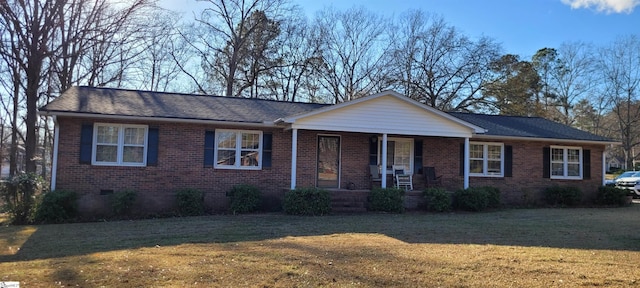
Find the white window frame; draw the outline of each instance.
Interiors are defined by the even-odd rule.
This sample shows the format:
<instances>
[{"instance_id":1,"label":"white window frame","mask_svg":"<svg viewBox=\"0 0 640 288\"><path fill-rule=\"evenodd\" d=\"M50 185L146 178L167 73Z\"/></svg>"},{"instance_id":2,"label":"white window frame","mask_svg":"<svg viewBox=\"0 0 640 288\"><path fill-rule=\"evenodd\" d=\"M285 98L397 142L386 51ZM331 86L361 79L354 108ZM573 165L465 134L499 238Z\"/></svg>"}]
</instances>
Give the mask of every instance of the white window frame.
<instances>
[{"instance_id":1,"label":"white window frame","mask_svg":"<svg viewBox=\"0 0 640 288\"><path fill-rule=\"evenodd\" d=\"M258 170L262 169L263 143L263 131L257 130L249 130L227 129L215 129L214 150L214 168L219 169L226 169L249 170ZM236 138L235 154L235 158L234 165L226 165L218 164L218 155L219 147L218 149L219 137L220 135L226 132L234 133ZM242 133L259 134L259 145L258 149L242 149ZM257 162L258 160L258 166L241 166L241 151L257 151L258 153Z\"/></svg>"},{"instance_id":2,"label":"white window frame","mask_svg":"<svg viewBox=\"0 0 640 288\"><path fill-rule=\"evenodd\" d=\"M409 163L409 167L408 171L405 171L406 173L413 174L414 158L414 147L415 143L413 138L405 138L389 137L386 142L405 142L410 144ZM382 152L382 139L379 139L378 142L377 157L378 155L378 165L381 165L382 161L381 162ZM386 169L386 174L394 174L391 168ZM387 163L388 166L399 165L394 163Z\"/></svg>"},{"instance_id":3,"label":"white window frame","mask_svg":"<svg viewBox=\"0 0 640 288\"><path fill-rule=\"evenodd\" d=\"M478 177L504 177L505 163L505 158L504 143L488 142L469 142L470 146L473 145L482 145L483 149L483 158L469 158L468 161L475 160L482 160L483 164L482 173L469 173L469 176ZM500 146L500 174L494 173L488 173L488 165L489 161L488 154L488 150L489 146ZM471 167L470 164L469 162L469 167Z\"/></svg>"},{"instance_id":4,"label":"white window frame","mask_svg":"<svg viewBox=\"0 0 640 288\"><path fill-rule=\"evenodd\" d=\"M551 179L560 179L579 180L583 180L583 151L582 147L572 146L550 146L549 155L549 175ZM568 176L568 164L579 164L579 176ZM570 163L568 160L568 150L579 150L579 161ZM563 163L563 175L553 175L553 170L552 168L554 163ZM563 161L553 161L553 149L563 150Z\"/></svg>"},{"instance_id":5,"label":"white window frame","mask_svg":"<svg viewBox=\"0 0 640 288\"><path fill-rule=\"evenodd\" d=\"M143 167L147 165L148 137L148 125L132 124L101 123L94 123L93 131L92 150L92 165L101 166L122 166ZM117 152L116 162L97 161L96 157L97 155L97 147L104 144L100 144L97 142L98 132L98 127L117 127L118 131ZM125 145L124 140L124 132L126 128L144 128L144 145ZM124 146L143 146L142 162L123 162Z\"/></svg>"}]
</instances>

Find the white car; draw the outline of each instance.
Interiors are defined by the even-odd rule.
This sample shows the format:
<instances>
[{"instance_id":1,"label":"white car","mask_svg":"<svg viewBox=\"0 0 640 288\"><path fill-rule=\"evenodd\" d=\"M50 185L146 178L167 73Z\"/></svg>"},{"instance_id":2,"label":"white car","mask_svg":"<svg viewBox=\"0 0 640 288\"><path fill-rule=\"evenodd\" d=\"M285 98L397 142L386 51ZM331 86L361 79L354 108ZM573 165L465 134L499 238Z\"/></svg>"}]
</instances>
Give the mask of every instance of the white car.
<instances>
[{"instance_id":1,"label":"white car","mask_svg":"<svg viewBox=\"0 0 640 288\"><path fill-rule=\"evenodd\" d=\"M630 194L635 194L635 196L640 196L640 171L628 171L623 173L614 179L614 185L619 188L629 190Z\"/></svg>"}]
</instances>

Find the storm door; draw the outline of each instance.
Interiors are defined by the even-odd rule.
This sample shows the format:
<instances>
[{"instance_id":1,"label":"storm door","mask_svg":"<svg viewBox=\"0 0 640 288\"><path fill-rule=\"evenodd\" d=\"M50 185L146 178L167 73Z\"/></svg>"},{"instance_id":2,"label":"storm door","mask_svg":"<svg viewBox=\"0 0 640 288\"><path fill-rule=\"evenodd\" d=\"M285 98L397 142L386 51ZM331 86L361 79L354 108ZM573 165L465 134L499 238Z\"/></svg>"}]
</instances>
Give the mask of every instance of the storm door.
<instances>
[{"instance_id":1,"label":"storm door","mask_svg":"<svg viewBox=\"0 0 640 288\"><path fill-rule=\"evenodd\" d=\"M317 172L317 187L324 188L339 188L340 150L340 136L326 136L320 135L318 138Z\"/></svg>"}]
</instances>

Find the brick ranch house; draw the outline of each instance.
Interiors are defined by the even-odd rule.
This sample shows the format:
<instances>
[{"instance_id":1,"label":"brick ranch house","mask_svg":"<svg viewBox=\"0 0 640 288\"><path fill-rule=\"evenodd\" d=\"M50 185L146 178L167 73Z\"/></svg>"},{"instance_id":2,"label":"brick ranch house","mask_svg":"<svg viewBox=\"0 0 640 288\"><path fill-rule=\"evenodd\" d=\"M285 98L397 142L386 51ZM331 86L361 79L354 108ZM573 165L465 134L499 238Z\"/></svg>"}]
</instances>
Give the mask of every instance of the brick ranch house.
<instances>
[{"instance_id":1,"label":"brick ranch house","mask_svg":"<svg viewBox=\"0 0 640 288\"><path fill-rule=\"evenodd\" d=\"M108 195L114 191L133 190L138 192L137 206L140 213L164 213L174 208L176 190L193 187L204 192L206 208L212 212L225 212L229 203L225 193L237 184L252 184L260 189L268 203L278 203L287 189L298 187L323 187L331 190L334 196L355 191L365 196L372 186L369 165L376 165L389 175L392 165L402 165L413 177L414 191L407 194L407 207L415 207L424 186L423 167L434 167L443 180L442 186L452 191L462 188L490 185L501 189L503 203L514 204L539 200L543 189L553 185L570 185L580 187L587 198L593 196L598 186L603 184L606 164L605 147L614 141L538 117L518 117L461 113L446 113L417 102L393 91L387 91L335 105L283 102L266 100L85 87L74 87L40 109L39 114L54 117L55 131L51 188L79 192L80 211L85 215L101 215L109 212ZM374 185L385 187L394 185L392 178L387 175Z\"/></svg>"}]
</instances>

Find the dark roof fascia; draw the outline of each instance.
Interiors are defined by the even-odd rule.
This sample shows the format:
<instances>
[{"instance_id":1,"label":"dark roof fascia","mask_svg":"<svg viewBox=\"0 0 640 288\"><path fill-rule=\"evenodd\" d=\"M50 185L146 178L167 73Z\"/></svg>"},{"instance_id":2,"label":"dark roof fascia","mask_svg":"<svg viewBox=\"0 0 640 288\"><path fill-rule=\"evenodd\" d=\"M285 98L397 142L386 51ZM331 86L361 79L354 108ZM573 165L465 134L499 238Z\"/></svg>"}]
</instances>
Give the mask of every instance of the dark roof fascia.
<instances>
[{"instance_id":1,"label":"dark roof fascia","mask_svg":"<svg viewBox=\"0 0 640 288\"><path fill-rule=\"evenodd\" d=\"M231 126L260 127L278 127L274 122L246 122L226 121L203 119L177 118L161 117L151 117L139 116L119 115L88 113L70 112L63 112L52 110L53 111L46 110L42 110L37 113L46 116L66 117L87 118L92 118L110 120L117 120L150 121L163 122L180 123L203 124L228 125Z\"/></svg>"},{"instance_id":2,"label":"dark roof fascia","mask_svg":"<svg viewBox=\"0 0 640 288\"><path fill-rule=\"evenodd\" d=\"M524 141L547 142L560 142L564 143L587 144L591 144L604 145L608 144L621 145L621 143L612 140L608 141L584 140L577 139L555 138L528 137L507 136L497 135L475 134L471 139L472 140L476 139L489 140L505 140Z\"/></svg>"}]
</instances>

